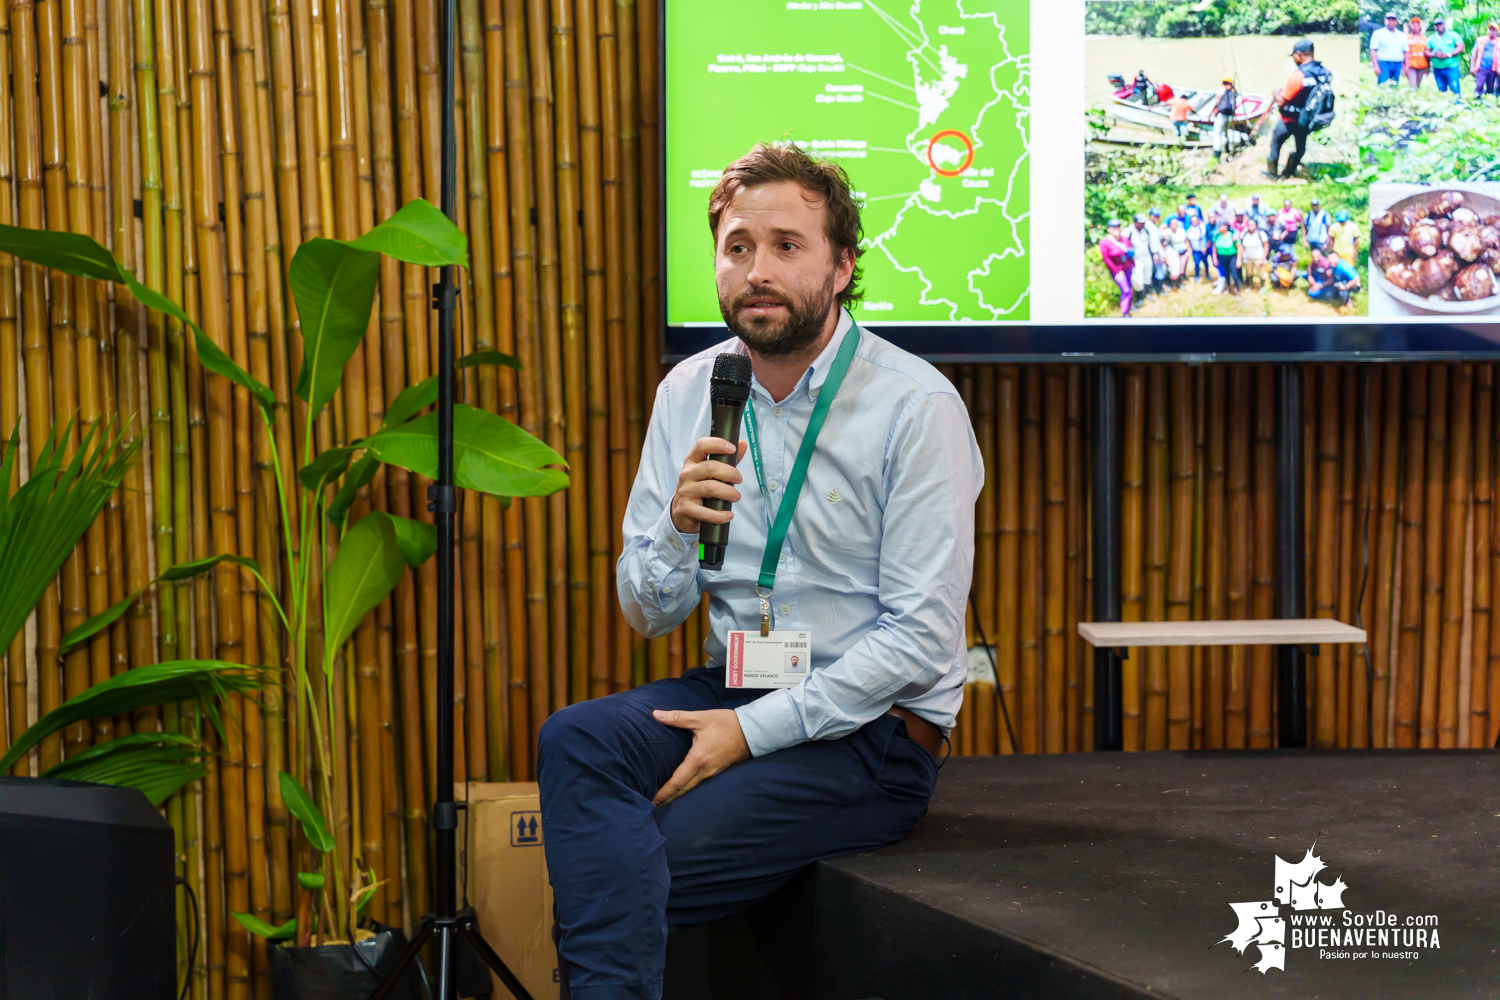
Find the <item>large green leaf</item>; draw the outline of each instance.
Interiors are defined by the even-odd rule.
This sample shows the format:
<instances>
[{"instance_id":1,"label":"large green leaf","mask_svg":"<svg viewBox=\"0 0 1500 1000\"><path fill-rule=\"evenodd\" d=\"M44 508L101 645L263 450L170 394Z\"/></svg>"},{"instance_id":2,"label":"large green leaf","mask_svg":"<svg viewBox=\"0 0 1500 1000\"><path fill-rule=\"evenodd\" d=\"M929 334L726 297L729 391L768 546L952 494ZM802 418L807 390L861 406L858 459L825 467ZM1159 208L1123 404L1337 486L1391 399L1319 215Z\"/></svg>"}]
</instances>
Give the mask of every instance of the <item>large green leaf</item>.
<instances>
[{"instance_id":1,"label":"large green leaf","mask_svg":"<svg viewBox=\"0 0 1500 1000\"><path fill-rule=\"evenodd\" d=\"M295 777L283 771L279 773L279 782L284 804L301 824L305 837L314 849L325 853L334 849L336 841L328 829L324 816L314 803L311 797Z\"/></svg>"},{"instance_id":2,"label":"large green leaf","mask_svg":"<svg viewBox=\"0 0 1500 1000\"><path fill-rule=\"evenodd\" d=\"M406 566L392 519L384 512L372 511L357 522L343 535L336 555L325 574L325 632L328 651L337 650L342 646L367 613L392 591Z\"/></svg>"},{"instance_id":3,"label":"large green leaf","mask_svg":"<svg viewBox=\"0 0 1500 1000\"><path fill-rule=\"evenodd\" d=\"M121 715L145 708L186 701L197 701L203 704L211 721L217 726L219 717L217 702L232 692L251 692L265 685L267 679L261 669L215 660L176 660L134 668L86 689L46 715L20 735L0 762L0 773L6 772L32 748L48 736L76 722L99 717Z\"/></svg>"},{"instance_id":4,"label":"large green leaf","mask_svg":"<svg viewBox=\"0 0 1500 1000\"><path fill-rule=\"evenodd\" d=\"M334 240L317 237L300 245L289 266L288 280L295 298L304 340L304 360L295 391L316 412L332 399L342 380L344 366L353 355L369 325L378 276L379 254Z\"/></svg>"},{"instance_id":5,"label":"large green leaf","mask_svg":"<svg viewBox=\"0 0 1500 1000\"><path fill-rule=\"evenodd\" d=\"M74 233L31 229L0 224L0 251L39 265L77 276L118 282L124 279L124 271L110 252L88 236Z\"/></svg>"},{"instance_id":6,"label":"large green leaf","mask_svg":"<svg viewBox=\"0 0 1500 1000\"><path fill-rule=\"evenodd\" d=\"M437 546L437 535L435 526L421 521L388 514L395 529L399 547L404 558L411 568L417 568L433 555Z\"/></svg>"},{"instance_id":7,"label":"large green leaf","mask_svg":"<svg viewBox=\"0 0 1500 1000\"><path fill-rule=\"evenodd\" d=\"M417 384L407 387L400 392L387 408L381 427L393 427L404 423L420 410L435 403L438 398L438 381L436 376L430 376Z\"/></svg>"},{"instance_id":8,"label":"large green leaf","mask_svg":"<svg viewBox=\"0 0 1500 1000\"><path fill-rule=\"evenodd\" d=\"M68 758L44 772L44 777L93 782L140 789L154 805L159 805L180 788L206 774L208 770L199 764L201 749L194 738L185 734L170 732L143 732L110 740Z\"/></svg>"},{"instance_id":9,"label":"large green leaf","mask_svg":"<svg viewBox=\"0 0 1500 1000\"><path fill-rule=\"evenodd\" d=\"M226 562L249 568L258 575L262 572L257 560L250 557L233 554L221 554L171 566L156 578L160 581L172 581L190 578L211 569L221 563Z\"/></svg>"},{"instance_id":10,"label":"large green leaf","mask_svg":"<svg viewBox=\"0 0 1500 1000\"><path fill-rule=\"evenodd\" d=\"M542 442L505 419L474 407L461 404L454 406L454 446L455 480L458 486L502 497L549 495L569 485L565 471L543 468L548 465L567 465L559 454ZM362 443L384 461L435 479L437 474L437 413L430 413L400 425L384 429Z\"/></svg>"},{"instance_id":11,"label":"large green leaf","mask_svg":"<svg viewBox=\"0 0 1500 1000\"><path fill-rule=\"evenodd\" d=\"M92 616L66 634L60 642L58 655L66 655L69 651L117 621L142 592L137 590L104 611ZM258 562L252 558L231 554L224 554L171 566L152 582L167 582L189 578L206 571L224 561L248 567L259 576L260 570Z\"/></svg>"},{"instance_id":12,"label":"large green leaf","mask_svg":"<svg viewBox=\"0 0 1500 1000\"><path fill-rule=\"evenodd\" d=\"M352 447L340 447L322 452L298 471L298 478L304 488L313 493L320 493L324 487L344 473L356 449Z\"/></svg>"},{"instance_id":13,"label":"large green leaf","mask_svg":"<svg viewBox=\"0 0 1500 1000\"><path fill-rule=\"evenodd\" d=\"M327 516L332 523L342 527L358 492L372 480L380 465L379 459L367 452L350 467L334 498L327 508Z\"/></svg>"},{"instance_id":14,"label":"large green leaf","mask_svg":"<svg viewBox=\"0 0 1500 1000\"><path fill-rule=\"evenodd\" d=\"M34 263L80 277L112 281L126 286L137 300L149 308L161 311L181 321L193 330L199 358L204 367L246 388L269 416L275 401L272 391L243 370L209 338L187 315L182 308L162 294L139 283L129 271L122 267L110 252L90 237L79 234L0 225L0 251Z\"/></svg>"},{"instance_id":15,"label":"large green leaf","mask_svg":"<svg viewBox=\"0 0 1500 1000\"><path fill-rule=\"evenodd\" d=\"M138 456L141 438L122 444L112 430L96 425L85 432L74 455L66 458L62 444L72 435L72 424L56 426L46 442L33 442L34 466L30 477L16 492L0 500L0 649L7 648L77 543L112 494L122 483L126 469ZM9 459L19 450L13 446L6 450ZM6 493L5 485L0 485L0 494Z\"/></svg>"},{"instance_id":16,"label":"large green leaf","mask_svg":"<svg viewBox=\"0 0 1500 1000\"><path fill-rule=\"evenodd\" d=\"M273 927L260 918L248 913L233 912L229 914L243 927L251 933L270 941L279 941L292 939L296 935L297 921L295 917L290 919L278 927Z\"/></svg>"},{"instance_id":17,"label":"large green leaf","mask_svg":"<svg viewBox=\"0 0 1500 1000\"><path fill-rule=\"evenodd\" d=\"M354 248L382 253L401 261L425 266L465 265L467 261L466 237L445 215L429 202L419 198L410 201L389 218L349 244Z\"/></svg>"}]
</instances>

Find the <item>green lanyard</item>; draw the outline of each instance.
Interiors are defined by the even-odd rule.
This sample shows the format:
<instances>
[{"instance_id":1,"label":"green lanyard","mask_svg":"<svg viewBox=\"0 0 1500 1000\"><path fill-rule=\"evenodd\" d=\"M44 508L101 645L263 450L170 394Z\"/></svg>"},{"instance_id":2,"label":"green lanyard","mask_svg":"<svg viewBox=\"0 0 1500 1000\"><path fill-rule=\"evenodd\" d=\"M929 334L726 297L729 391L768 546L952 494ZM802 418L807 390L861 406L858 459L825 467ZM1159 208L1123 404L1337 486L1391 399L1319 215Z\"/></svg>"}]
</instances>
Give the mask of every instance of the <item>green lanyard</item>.
<instances>
[{"instance_id":1,"label":"green lanyard","mask_svg":"<svg viewBox=\"0 0 1500 1000\"><path fill-rule=\"evenodd\" d=\"M774 521L770 517L770 495L763 471L753 402L744 410L749 451L767 510L768 536L758 581L757 594L763 589L769 594L774 586L780 554L802 489L816 442L830 407L854 355L859 339L859 328L856 324L851 326L829 369L810 418Z\"/></svg>"}]
</instances>

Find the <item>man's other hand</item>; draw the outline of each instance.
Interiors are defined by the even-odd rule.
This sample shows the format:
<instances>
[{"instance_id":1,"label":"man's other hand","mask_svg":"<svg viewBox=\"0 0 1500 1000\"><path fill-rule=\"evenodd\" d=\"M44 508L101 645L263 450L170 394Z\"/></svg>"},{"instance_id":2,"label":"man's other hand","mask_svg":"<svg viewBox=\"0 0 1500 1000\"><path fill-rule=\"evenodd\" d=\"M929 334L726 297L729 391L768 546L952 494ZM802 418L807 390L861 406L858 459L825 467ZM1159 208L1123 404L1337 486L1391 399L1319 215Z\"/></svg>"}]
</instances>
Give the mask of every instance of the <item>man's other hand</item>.
<instances>
[{"instance_id":1,"label":"man's other hand","mask_svg":"<svg viewBox=\"0 0 1500 1000\"><path fill-rule=\"evenodd\" d=\"M706 779L751 756L737 716L733 710L721 709L704 711L653 711L654 718L664 725L686 729L693 733L693 743L684 760L653 798L653 806L661 806L684 794Z\"/></svg>"},{"instance_id":2,"label":"man's other hand","mask_svg":"<svg viewBox=\"0 0 1500 1000\"><path fill-rule=\"evenodd\" d=\"M732 519L733 511L718 511L704 506L704 500L710 497L736 503L742 498L733 486L744 479L736 467L745 454L748 442L740 441L737 448L724 439L706 437L698 440L685 459L677 487L671 502L671 518L675 527L685 535L699 531L701 522L726 523ZM735 454L735 465L716 460L710 460L710 456Z\"/></svg>"}]
</instances>

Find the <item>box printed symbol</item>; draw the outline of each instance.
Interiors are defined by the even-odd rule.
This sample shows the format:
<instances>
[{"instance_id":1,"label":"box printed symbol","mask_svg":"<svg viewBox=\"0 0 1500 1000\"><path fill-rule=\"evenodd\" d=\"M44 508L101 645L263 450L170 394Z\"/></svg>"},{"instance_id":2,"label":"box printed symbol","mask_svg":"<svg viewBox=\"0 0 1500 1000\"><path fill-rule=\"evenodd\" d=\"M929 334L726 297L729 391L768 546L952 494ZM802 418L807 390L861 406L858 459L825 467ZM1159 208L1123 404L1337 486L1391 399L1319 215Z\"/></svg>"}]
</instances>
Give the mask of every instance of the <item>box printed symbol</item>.
<instances>
[{"instance_id":1,"label":"box printed symbol","mask_svg":"<svg viewBox=\"0 0 1500 1000\"><path fill-rule=\"evenodd\" d=\"M542 832L540 812L536 811L511 812L511 846L540 846L542 842Z\"/></svg>"}]
</instances>

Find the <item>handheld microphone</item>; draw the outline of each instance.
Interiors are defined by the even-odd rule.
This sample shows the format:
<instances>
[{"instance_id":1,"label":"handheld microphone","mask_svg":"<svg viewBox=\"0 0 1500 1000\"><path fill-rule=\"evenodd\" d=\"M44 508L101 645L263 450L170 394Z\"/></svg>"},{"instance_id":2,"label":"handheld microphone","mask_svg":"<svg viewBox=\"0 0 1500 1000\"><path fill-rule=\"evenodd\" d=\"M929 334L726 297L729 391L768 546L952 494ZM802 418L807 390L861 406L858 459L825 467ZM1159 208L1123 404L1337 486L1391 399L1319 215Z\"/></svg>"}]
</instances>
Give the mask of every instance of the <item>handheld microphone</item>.
<instances>
[{"instance_id":1,"label":"handheld microphone","mask_svg":"<svg viewBox=\"0 0 1500 1000\"><path fill-rule=\"evenodd\" d=\"M752 369L750 359L746 355L725 352L717 355L710 383L711 419L711 436L724 439L737 447L745 408L749 398ZM700 526L700 566L707 569L722 569L730 525L704 522ZM724 511L730 508L730 501L710 497L704 499L704 505L710 509ZM732 465L736 463L737 453L714 455L713 459Z\"/></svg>"}]
</instances>

